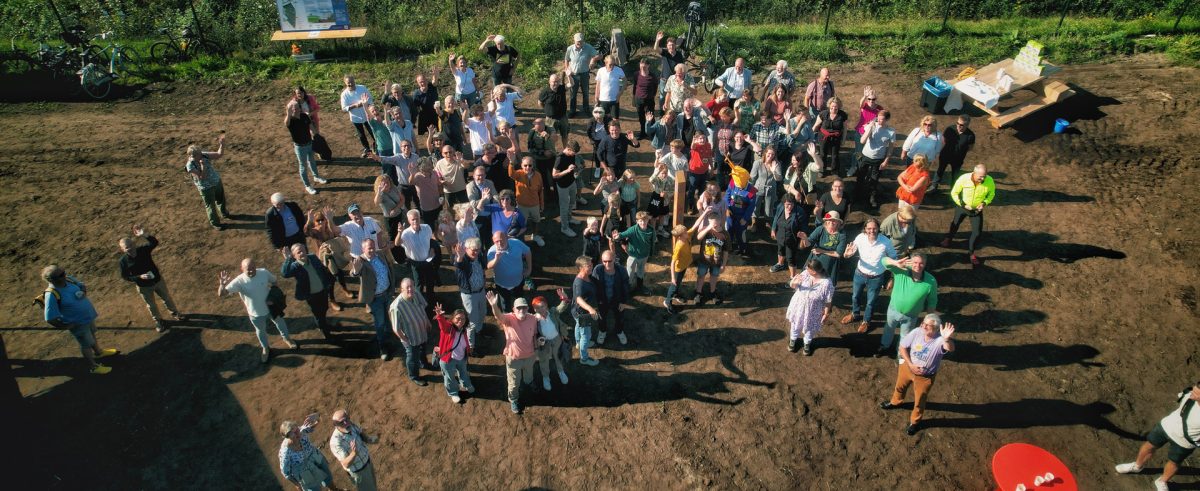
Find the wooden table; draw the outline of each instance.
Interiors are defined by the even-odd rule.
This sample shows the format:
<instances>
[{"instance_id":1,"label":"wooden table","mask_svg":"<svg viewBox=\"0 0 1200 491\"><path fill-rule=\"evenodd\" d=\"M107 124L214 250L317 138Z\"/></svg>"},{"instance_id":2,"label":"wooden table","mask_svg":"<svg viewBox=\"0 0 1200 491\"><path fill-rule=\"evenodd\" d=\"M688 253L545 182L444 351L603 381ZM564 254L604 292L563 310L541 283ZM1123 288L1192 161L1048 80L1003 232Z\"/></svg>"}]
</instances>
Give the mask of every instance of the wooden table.
<instances>
[{"instance_id":1,"label":"wooden table","mask_svg":"<svg viewBox=\"0 0 1200 491\"><path fill-rule=\"evenodd\" d=\"M1078 486L1072 474L1063 462L1051 453L1034 445L1022 443L1012 443L1002 447L995 453L992 463L992 470L1000 491L1014 491L1018 484L1025 484L1027 491L1078 491ZM1035 478L1052 472L1055 480L1035 487Z\"/></svg>"},{"instance_id":2,"label":"wooden table","mask_svg":"<svg viewBox=\"0 0 1200 491\"><path fill-rule=\"evenodd\" d=\"M994 128L1008 127L1023 118L1073 96L1076 93L1063 82L1053 81L1046 83L1046 78L1063 70L1058 66L1047 64L1040 74L1034 74L1014 66L1014 60L1010 58L986 66L976 71L974 78L995 88L1000 69L1013 78L1012 86L1006 91L998 90L1000 103L1010 98L1013 93L1022 89L1027 89L1042 96L1034 98L1001 110L998 105L989 108L981 102L973 99L973 104L991 116L989 120ZM971 97L965 93L965 97Z\"/></svg>"},{"instance_id":3,"label":"wooden table","mask_svg":"<svg viewBox=\"0 0 1200 491\"><path fill-rule=\"evenodd\" d=\"M271 41L287 41L317 39L360 38L366 36L367 28L352 28L350 29L337 29L325 30L303 31L276 31L272 34Z\"/></svg>"}]
</instances>

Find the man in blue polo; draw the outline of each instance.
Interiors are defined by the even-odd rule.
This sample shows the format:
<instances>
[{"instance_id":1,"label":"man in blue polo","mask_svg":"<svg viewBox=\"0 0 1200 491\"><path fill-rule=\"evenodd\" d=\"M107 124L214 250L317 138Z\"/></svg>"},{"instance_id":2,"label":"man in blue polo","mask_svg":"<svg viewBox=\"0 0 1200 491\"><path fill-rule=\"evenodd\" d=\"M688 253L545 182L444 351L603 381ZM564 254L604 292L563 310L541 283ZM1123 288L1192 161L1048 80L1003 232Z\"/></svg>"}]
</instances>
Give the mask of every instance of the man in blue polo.
<instances>
[{"instance_id":1,"label":"man in blue polo","mask_svg":"<svg viewBox=\"0 0 1200 491\"><path fill-rule=\"evenodd\" d=\"M49 283L43 295L45 320L53 326L67 329L80 345L82 355L89 362L91 374L108 374L112 369L99 363L95 359L116 355L120 352L114 348L102 349L95 339L95 319L99 316L87 295L87 288L83 283L73 277L69 277L63 269L57 265L50 265L43 269L42 278Z\"/></svg>"},{"instance_id":2,"label":"man in blue polo","mask_svg":"<svg viewBox=\"0 0 1200 491\"><path fill-rule=\"evenodd\" d=\"M532 259L530 249L521 241L510 237L506 232L499 230L493 232L493 244L487 252L487 267L494 271L494 282L497 290L503 301L502 309L506 311L511 310L515 298L519 297L524 293L525 287L524 280L529 277L532 269Z\"/></svg>"}]
</instances>

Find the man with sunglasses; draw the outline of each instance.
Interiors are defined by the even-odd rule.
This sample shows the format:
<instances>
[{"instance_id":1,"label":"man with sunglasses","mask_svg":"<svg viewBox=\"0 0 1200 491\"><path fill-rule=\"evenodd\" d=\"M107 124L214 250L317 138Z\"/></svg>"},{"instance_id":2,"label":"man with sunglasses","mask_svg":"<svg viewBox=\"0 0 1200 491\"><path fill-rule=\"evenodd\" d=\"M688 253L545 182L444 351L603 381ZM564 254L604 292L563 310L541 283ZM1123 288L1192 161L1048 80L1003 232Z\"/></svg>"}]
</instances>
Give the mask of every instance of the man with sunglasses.
<instances>
[{"instance_id":1,"label":"man with sunglasses","mask_svg":"<svg viewBox=\"0 0 1200 491\"><path fill-rule=\"evenodd\" d=\"M358 491L373 491L377 489L375 473L366 444L378 442L378 438L365 434L361 428L351 420L347 412L343 409L337 409L332 416L333 430L328 444L331 451L340 464L348 473Z\"/></svg>"},{"instance_id":2,"label":"man with sunglasses","mask_svg":"<svg viewBox=\"0 0 1200 491\"><path fill-rule=\"evenodd\" d=\"M943 133L944 144L939 157L938 169L931 179L930 190L935 190L948 165L950 169L952 180L958 175L963 165L966 156L975 143L975 135L969 127L970 119L969 115L959 115L956 124L946 129Z\"/></svg>"}]
</instances>

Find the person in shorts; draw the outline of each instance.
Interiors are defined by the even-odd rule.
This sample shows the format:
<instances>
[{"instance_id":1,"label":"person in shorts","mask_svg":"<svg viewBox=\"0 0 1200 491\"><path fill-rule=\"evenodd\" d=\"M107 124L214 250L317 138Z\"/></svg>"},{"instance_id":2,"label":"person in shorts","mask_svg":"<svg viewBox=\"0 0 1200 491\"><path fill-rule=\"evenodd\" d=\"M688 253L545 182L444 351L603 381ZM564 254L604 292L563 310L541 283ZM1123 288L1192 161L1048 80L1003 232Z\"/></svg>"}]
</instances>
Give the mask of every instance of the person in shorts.
<instances>
[{"instance_id":1,"label":"person in shorts","mask_svg":"<svg viewBox=\"0 0 1200 491\"><path fill-rule=\"evenodd\" d=\"M1146 440L1142 445L1134 462L1119 464L1115 468L1118 473L1125 474L1140 473L1156 450L1168 445L1167 460L1160 477L1153 482L1157 491L1168 491L1168 483L1185 459L1190 456L1200 442L1200 410L1196 407L1200 397L1200 381L1191 387L1181 392L1176 396L1177 408L1162 419L1148 434Z\"/></svg>"},{"instance_id":2,"label":"person in shorts","mask_svg":"<svg viewBox=\"0 0 1200 491\"><path fill-rule=\"evenodd\" d=\"M700 259L696 262L697 268L697 275L695 295L693 302L696 306L701 306L710 298L714 299L714 304L719 305L724 301L716 289L720 275L728 259L729 235L724 229L725 218L707 208L703 213L703 217L706 221L705 225L697 232L697 239L700 244ZM710 290L707 295L703 292L706 283Z\"/></svg>"}]
</instances>

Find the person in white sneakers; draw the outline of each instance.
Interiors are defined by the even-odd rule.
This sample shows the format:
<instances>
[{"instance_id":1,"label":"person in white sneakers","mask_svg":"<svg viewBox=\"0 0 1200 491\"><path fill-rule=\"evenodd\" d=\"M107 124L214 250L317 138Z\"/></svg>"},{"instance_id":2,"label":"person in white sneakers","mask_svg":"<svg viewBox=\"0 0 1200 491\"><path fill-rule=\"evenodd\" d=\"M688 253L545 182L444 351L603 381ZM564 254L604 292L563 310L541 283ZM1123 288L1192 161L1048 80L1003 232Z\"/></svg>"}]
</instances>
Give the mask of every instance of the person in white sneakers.
<instances>
[{"instance_id":1,"label":"person in white sneakers","mask_svg":"<svg viewBox=\"0 0 1200 491\"><path fill-rule=\"evenodd\" d=\"M561 349L568 335L567 324L562 321L560 316L571 306L570 298L566 296L564 289L560 288L556 291L561 301L552 313L547 302L543 296L534 297L531 303L534 315L538 322L538 332L535 344L537 348L536 352L542 376L543 389L551 391L550 363L553 359L556 365L559 381L566 386L569 380L565 370Z\"/></svg>"},{"instance_id":2,"label":"person in white sneakers","mask_svg":"<svg viewBox=\"0 0 1200 491\"><path fill-rule=\"evenodd\" d=\"M1156 491L1167 491L1169 481L1177 472L1181 464L1195 449L1200 441L1200 410L1196 407L1200 397L1200 381L1177 395L1178 407L1161 420L1147 435L1147 440L1140 448L1135 461L1114 466L1117 472L1123 474L1140 473L1153 453L1164 445L1168 445L1167 460L1160 477L1153 481Z\"/></svg>"},{"instance_id":3,"label":"person in white sneakers","mask_svg":"<svg viewBox=\"0 0 1200 491\"><path fill-rule=\"evenodd\" d=\"M256 267L255 261L251 258L245 258L241 263L242 274L232 279L227 271L223 270L219 273L218 297L224 297L236 292L243 302L261 347L261 363L268 363L270 352L267 331L267 321L273 322L288 348L297 349L297 344L291 340L284 317L272 311L269 299L271 288L277 284L277 278L266 269Z\"/></svg>"}]
</instances>

